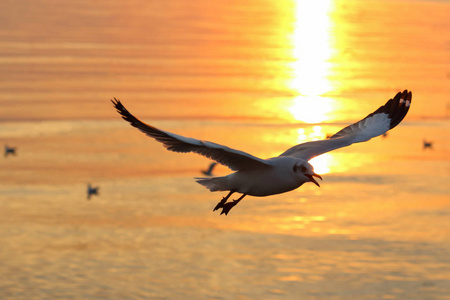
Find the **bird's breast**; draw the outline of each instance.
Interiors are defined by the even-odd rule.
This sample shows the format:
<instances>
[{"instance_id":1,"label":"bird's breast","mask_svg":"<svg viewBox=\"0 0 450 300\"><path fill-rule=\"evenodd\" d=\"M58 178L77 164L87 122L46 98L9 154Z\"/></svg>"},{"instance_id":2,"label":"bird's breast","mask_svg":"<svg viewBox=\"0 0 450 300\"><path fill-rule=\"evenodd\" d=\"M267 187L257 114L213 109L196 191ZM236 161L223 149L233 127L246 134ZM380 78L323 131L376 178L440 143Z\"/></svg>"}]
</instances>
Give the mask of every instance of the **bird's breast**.
<instances>
[{"instance_id":1,"label":"bird's breast","mask_svg":"<svg viewBox=\"0 0 450 300\"><path fill-rule=\"evenodd\" d=\"M246 171L239 171L230 175L229 181L230 185L230 189L242 193L254 196L267 196L286 192L297 188L304 182L299 182L292 172L287 171L274 168L269 169Z\"/></svg>"}]
</instances>

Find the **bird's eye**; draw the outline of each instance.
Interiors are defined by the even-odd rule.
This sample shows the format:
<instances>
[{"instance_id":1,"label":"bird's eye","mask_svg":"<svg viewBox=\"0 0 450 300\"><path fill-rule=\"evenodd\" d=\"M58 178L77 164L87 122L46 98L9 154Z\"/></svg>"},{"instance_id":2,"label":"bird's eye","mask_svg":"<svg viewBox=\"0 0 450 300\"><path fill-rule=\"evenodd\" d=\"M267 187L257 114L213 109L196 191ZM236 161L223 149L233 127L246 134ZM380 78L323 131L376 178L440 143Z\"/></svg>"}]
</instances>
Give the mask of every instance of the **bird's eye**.
<instances>
[{"instance_id":1,"label":"bird's eye","mask_svg":"<svg viewBox=\"0 0 450 300\"><path fill-rule=\"evenodd\" d=\"M294 169L293 167L294 172L297 172L299 168L301 171L301 172L306 173L308 169L307 168L307 167L303 165L299 166L298 165L294 165Z\"/></svg>"}]
</instances>

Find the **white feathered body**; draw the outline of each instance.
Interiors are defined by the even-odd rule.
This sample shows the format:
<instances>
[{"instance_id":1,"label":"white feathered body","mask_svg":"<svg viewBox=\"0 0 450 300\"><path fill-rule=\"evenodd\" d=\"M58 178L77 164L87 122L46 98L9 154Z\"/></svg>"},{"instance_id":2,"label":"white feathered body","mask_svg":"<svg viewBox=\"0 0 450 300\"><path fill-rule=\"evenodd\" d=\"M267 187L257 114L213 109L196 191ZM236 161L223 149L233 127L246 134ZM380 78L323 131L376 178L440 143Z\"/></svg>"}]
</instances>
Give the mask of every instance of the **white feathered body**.
<instances>
[{"instance_id":1,"label":"white feathered body","mask_svg":"<svg viewBox=\"0 0 450 300\"><path fill-rule=\"evenodd\" d=\"M241 170L222 177L204 178L197 178L197 182L212 191L232 191L253 196L264 196L282 193L298 188L307 181L307 178L302 176L294 171L294 166L303 161L292 157L276 157L267 160L270 165L259 169Z\"/></svg>"}]
</instances>

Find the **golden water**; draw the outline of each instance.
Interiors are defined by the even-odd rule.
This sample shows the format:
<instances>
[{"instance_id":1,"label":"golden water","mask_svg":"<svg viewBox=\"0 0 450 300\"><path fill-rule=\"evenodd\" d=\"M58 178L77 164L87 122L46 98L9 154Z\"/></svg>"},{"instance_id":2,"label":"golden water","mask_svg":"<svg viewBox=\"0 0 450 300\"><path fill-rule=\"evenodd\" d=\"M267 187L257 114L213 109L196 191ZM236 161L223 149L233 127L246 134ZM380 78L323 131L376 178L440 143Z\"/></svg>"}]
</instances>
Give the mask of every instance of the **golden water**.
<instances>
[{"instance_id":1,"label":"golden water","mask_svg":"<svg viewBox=\"0 0 450 300\"><path fill-rule=\"evenodd\" d=\"M54 1L4 1L0 6L0 143L17 146L17 155L0 159L0 299L450 299L450 227L449 56L450 4L446 1L85 1L63 5ZM121 120L108 100L117 96L137 117L166 130L222 144L265 158L277 155L296 143L323 138L350 123L359 120L404 88L413 90L413 103L407 118L386 137L334 151L311 161L323 178L320 189L311 183L289 193L262 198L247 197L225 217L211 210L224 195L208 191L193 181L210 162L199 155L171 153ZM87 182L100 186L100 195L86 200ZM433 150L423 149L423 139L434 141ZM230 172L221 165L214 171L218 176Z\"/></svg>"}]
</instances>

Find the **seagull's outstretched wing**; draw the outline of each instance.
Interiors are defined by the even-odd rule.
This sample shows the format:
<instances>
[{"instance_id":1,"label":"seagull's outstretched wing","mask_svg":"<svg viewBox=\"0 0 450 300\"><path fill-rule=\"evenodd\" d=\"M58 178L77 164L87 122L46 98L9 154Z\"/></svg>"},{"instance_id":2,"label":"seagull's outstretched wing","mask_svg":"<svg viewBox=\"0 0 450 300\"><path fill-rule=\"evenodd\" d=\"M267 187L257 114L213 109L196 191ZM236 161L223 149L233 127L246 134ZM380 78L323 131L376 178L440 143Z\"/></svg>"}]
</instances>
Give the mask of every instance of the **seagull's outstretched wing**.
<instances>
[{"instance_id":1,"label":"seagull's outstretched wing","mask_svg":"<svg viewBox=\"0 0 450 300\"><path fill-rule=\"evenodd\" d=\"M284 152L279 156L291 156L307 160L327 152L340 148L348 146L354 143L367 141L374 137L381 135L398 125L406 115L410 106L412 98L412 93L406 90L398 93L395 97L360 121L346 127L341 130L326 140L308 142L297 145Z\"/></svg>"},{"instance_id":2,"label":"seagull's outstretched wing","mask_svg":"<svg viewBox=\"0 0 450 300\"><path fill-rule=\"evenodd\" d=\"M235 171L249 168L254 169L265 167L272 167L265 160L258 158L247 153L214 143L186 137L158 129L141 121L132 115L122 104L118 99L114 98L114 100L111 100L117 110L122 116L122 118L147 135L162 143L166 149L176 152L184 152L182 153L192 152L200 154L226 166Z\"/></svg>"}]
</instances>

